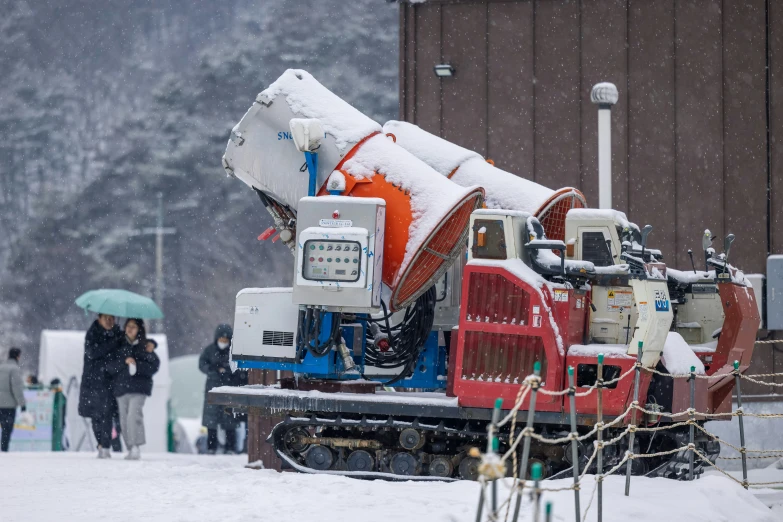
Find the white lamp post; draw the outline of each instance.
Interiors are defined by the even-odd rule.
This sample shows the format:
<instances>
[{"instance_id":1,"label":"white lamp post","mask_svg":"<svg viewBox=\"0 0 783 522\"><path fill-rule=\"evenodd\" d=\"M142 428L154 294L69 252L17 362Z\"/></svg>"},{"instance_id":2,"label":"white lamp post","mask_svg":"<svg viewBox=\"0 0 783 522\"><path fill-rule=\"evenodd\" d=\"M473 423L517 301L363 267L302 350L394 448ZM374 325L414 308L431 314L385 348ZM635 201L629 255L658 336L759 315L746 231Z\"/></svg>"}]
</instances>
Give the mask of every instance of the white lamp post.
<instances>
[{"instance_id":1,"label":"white lamp post","mask_svg":"<svg viewBox=\"0 0 783 522\"><path fill-rule=\"evenodd\" d=\"M611 83L598 83L591 90L591 102L598 105L598 154L599 176L599 209L612 209L611 151L611 107L617 103L619 97L617 87Z\"/></svg>"}]
</instances>

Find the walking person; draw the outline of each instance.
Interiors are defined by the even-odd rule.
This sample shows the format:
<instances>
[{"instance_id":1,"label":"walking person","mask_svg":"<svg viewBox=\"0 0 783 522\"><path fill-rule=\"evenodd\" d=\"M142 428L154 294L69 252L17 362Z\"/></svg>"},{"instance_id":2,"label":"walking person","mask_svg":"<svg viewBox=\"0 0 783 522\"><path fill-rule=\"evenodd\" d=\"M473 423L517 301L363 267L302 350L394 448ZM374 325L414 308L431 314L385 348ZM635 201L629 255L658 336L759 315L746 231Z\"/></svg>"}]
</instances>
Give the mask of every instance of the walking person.
<instances>
[{"instance_id":1,"label":"walking person","mask_svg":"<svg viewBox=\"0 0 783 522\"><path fill-rule=\"evenodd\" d=\"M115 323L115 317L107 314L100 314L88 331L85 338L85 344L84 363L79 397L78 412L80 416L90 418L94 435L98 445L98 458L111 458L112 422L112 405L113 397L111 387L111 377L107 371L106 365L112 358L116 357L122 337L122 332Z\"/></svg>"},{"instance_id":2,"label":"walking person","mask_svg":"<svg viewBox=\"0 0 783 522\"><path fill-rule=\"evenodd\" d=\"M125 334L117 356L108 363L107 368L112 377L112 389L118 405L121 431L128 453L125 460L140 460L140 447L146 443L143 413L143 408L147 397L151 395L153 386L153 376L160 368L160 360L154 351L157 344L153 341L147 339L144 322L140 319L128 319L125 324Z\"/></svg>"},{"instance_id":3,"label":"walking person","mask_svg":"<svg viewBox=\"0 0 783 522\"><path fill-rule=\"evenodd\" d=\"M215 454L218 449L218 428L223 428L226 434L225 453L236 453L236 432L239 422L234 416L226 412L221 405L208 404L206 397L207 392L213 388L223 386L240 386L239 372L232 373L229 362L231 339L233 335L232 327L227 324L222 324L217 327L214 337L214 342L203 349L199 359L199 370L207 375L205 387L205 396L202 419L202 425L207 428L207 445L209 454Z\"/></svg>"},{"instance_id":4,"label":"walking person","mask_svg":"<svg viewBox=\"0 0 783 522\"><path fill-rule=\"evenodd\" d=\"M19 365L21 350L17 348L10 348L8 361L0 365L0 451L4 452L8 451L15 420L17 407L21 407L21 411L26 411L26 405L24 397L24 383Z\"/></svg>"}]
</instances>

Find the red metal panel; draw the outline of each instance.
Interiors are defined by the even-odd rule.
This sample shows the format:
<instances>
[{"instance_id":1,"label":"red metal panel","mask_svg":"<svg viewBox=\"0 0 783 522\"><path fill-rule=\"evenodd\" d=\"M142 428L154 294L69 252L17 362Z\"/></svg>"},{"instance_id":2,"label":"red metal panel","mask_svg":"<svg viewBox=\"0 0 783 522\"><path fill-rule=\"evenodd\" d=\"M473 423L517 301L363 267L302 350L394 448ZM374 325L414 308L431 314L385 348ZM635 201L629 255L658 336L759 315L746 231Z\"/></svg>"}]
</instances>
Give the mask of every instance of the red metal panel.
<instances>
[{"instance_id":1,"label":"red metal panel","mask_svg":"<svg viewBox=\"0 0 783 522\"><path fill-rule=\"evenodd\" d=\"M463 277L463 294L466 304L462 307L453 374L453 391L462 406L491 407L496 397L503 397L508 408L512 406L518 392L521 381L532 372L534 363L538 360L542 365L542 378L550 389L560 389L563 381L563 357L558 348L556 339L546 314L553 305L551 298L547 299L548 289L544 288L543 295L503 268L467 265ZM562 406L562 398L541 395L538 400L541 411L559 411ZM530 320L533 306L537 306L544 317L541 326L535 327ZM513 324L502 321L506 308L514 318L525 317L524 324ZM507 298L501 301L491 293L506 285ZM481 321L469 320L474 318L477 312ZM487 306L485 313L480 312L482 306ZM489 315L490 321L483 320Z\"/></svg>"}]
</instances>

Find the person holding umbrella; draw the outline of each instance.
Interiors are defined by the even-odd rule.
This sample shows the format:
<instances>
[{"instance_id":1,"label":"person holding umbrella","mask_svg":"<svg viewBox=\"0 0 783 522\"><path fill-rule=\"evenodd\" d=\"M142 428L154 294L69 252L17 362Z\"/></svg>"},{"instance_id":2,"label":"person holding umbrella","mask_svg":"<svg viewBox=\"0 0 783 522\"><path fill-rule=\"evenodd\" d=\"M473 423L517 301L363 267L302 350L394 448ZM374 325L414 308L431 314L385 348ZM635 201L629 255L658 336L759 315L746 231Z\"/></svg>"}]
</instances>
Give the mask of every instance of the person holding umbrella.
<instances>
[{"instance_id":1,"label":"person holding umbrella","mask_svg":"<svg viewBox=\"0 0 783 522\"><path fill-rule=\"evenodd\" d=\"M80 391L78 409L79 415L91 419L94 434L98 443L99 458L111 458L112 405L114 399L112 391L112 376L107 368L107 364L122 356L120 346L124 337L123 333L115 323L115 317L134 317L148 319L159 319L163 317L163 313L151 299L125 290L108 289L90 291L82 295L76 300L76 304L88 312L98 312L98 318L88 330L85 340L84 366Z\"/></svg>"},{"instance_id":2,"label":"person holding umbrella","mask_svg":"<svg viewBox=\"0 0 783 522\"><path fill-rule=\"evenodd\" d=\"M111 390L111 379L106 366L111 359L118 356L119 346L123 335L116 323L113 315L100 313L87 332L85 339L84 363L79 397L78 412L80 416L90 418L93 432L98 445L98 459L111 458L112 420L112 403L114 399Z\"/></svg>"},{"instance_id":3,"label":"person holding umbrella","mask_svg":"<svg viewBox=\"0 0 783 522\"><path fill-rule=\"evenodd\" d=\"M147 337L143 319L127 319L125 326L125 335L119 350L119 355L109 362L107 369L113 377L112 388L118 403L122 437L129 452L125 460L140 460L140 447L146 443L144 426L143 407L147 397L151 395L153 386L153 375L159 370L160 361L154 350L156 343Z\"/></svg>"}]
</instances>

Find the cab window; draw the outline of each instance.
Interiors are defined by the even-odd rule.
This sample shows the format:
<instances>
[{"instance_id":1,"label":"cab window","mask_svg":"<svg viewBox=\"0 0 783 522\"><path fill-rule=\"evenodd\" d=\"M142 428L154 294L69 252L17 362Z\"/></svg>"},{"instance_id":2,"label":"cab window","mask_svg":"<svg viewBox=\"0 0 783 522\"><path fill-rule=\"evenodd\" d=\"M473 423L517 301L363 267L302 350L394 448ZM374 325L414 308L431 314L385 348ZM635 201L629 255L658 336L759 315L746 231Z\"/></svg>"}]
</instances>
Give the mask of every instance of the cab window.
<instances>
[{"instance_id":1,"label":"cab window","mask_svg":"<svg viewBox=\"0 0 783 522\"><path fill-rule=\"evenodd\" d=\"M599 231L582 232L582 260L591 262L597 266L610 266L614 264L610 247L604 236L603 232Z\"/></svg>"}]
</instances>

